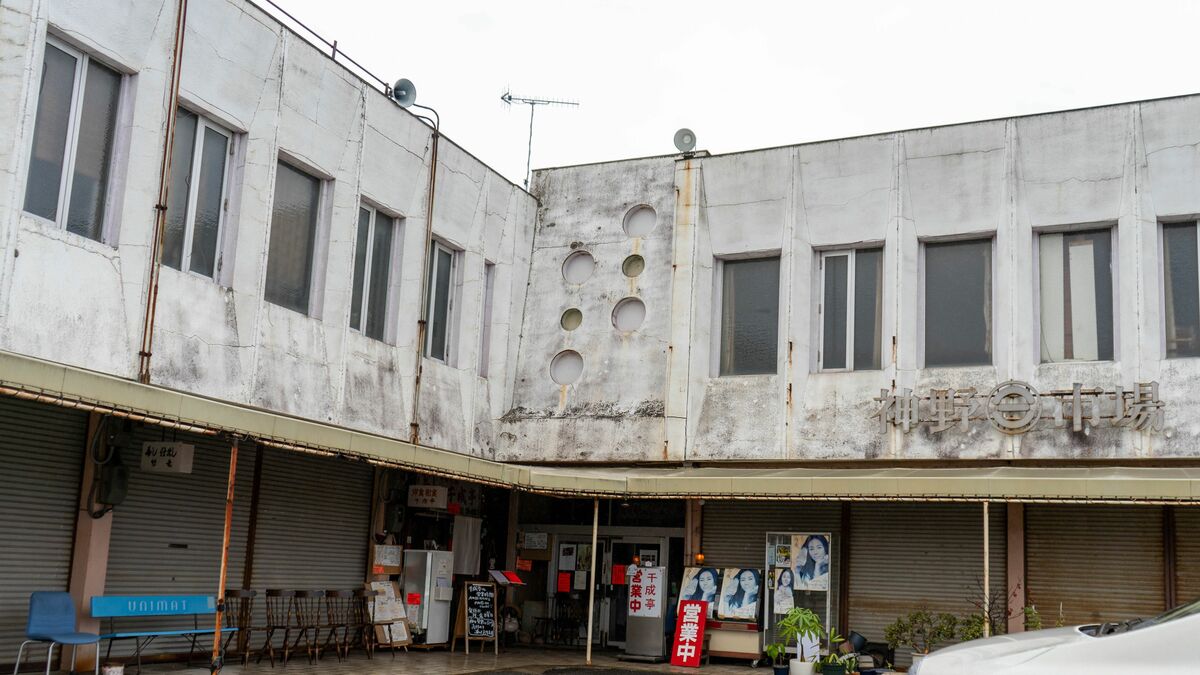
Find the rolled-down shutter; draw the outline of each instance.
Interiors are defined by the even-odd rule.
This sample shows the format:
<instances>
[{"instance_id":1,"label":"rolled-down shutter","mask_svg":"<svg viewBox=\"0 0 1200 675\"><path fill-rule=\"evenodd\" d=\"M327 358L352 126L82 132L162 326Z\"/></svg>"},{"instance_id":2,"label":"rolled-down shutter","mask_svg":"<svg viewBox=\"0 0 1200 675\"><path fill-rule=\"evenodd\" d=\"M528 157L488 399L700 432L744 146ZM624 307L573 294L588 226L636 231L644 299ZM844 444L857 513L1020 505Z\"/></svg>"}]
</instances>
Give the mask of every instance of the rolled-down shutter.
<instances>
[{"instance_id":1,"label":"rolled-down shutter","mask_svg":"<svg viewBox=\"0 0 1200 675\"><path fill-rule=\"evenodd\" d=\"M838 591L841 583L839 565L841 526L841 505L835 502L731 501L707 501L703 507L701 527L701 549L705 557L705 566L722 568L743 567L762 569L766 560L767 533L788 533L827 532L832 535L831 549L830 610L831 623L836 624L838 613Z\"/></svg>"},{"instance_id":2,"label":"rolled-down shutter","mask_svg":"<svg viewBox=\"0 0 1200 675\"><path fill-rule=\"evenodd\" d=\"M0 398L0 549L0 644L5 649L0 661L11 663L15 660L17 645L23 640L30 592L37 590L64 591L68 588L88 416L83 412L8 398Z\"/></svg>"},{"instance_id":3,"label":"rolled-down shutter","mask_svg":"<svg viewBox=\"0 0 1200 675\"><path fill-rule=\"evenodd\" d=\"M105 591L107 595L217 595L218 589L231 442L207 436L165 431L144 426L135 430L133 447L125 449L122 459L131 470L127 500L114 510ZM239 446L227 581L227 588L241 587L252 490L255 447L245 440ZM140 468L140 450L144 441L175 441L195 445L191 474L144 471ZM193 627L197 620L191 617L155 617L142 619L117 620L117 629L181 629ZM145 653L186 652L191 645L181 638L157 638ZM132 652L132 642L116 642L113 654ZM211 628L213 617L201 617L200 624Z\"/></svg>"},{"instance_id":4,"label":"rolled-down shutter","mask_svg":"<svg viewBox=\"0 0 1200 675\"><path fill-rule=\"evenodd\" d=\"M1047 626L1055 624L1060 606L1066 625L1093 623L1159 614L1164 608L1162 506L1030 505L1026 509L1026 573L1029 602L1036 606Z\"/></svg>"},{"instance_id":5,"label":"rolled-down shutter","mask_svg":"<svg viewBox=\"0 0 1200 675\"><path fill-rule=\"evenodd\" d=\"M983 597L983 521L981 504L891 503L853 503L851 510L851 547L849 565L849 628L862 634L873 642L884 642L884 628L897 618L917 609L951 613L961 617L978 611L972 601ZM990 585L993 598L1003 603L1006 595L1005 510L1002 505L992 505L990 512ZM896 649L897 666L910 664L909 650L902 647Z\"/></svg>"},{"instance_id":6,"label":"rolled-down shutter","mask_svg":"<svg viewBox=\"0 0 1200 675\"><path fill-rule=\"evenodd\" d=\"M1200 507L1175 507L1176 531L1176 578L1177 582L1176 597L1178 605L1200 599Z\"/></svg>"},{"instance_id":7,"label":"rolled-down shutter","mask_svg":"<svg viewBox=\"0 0 1200 675\"><path fill-rule=\"evenodd\" d=\"M365 463L313 456L267 448L264 452L253 566L253 584L256 589L275 588L316 590L361 588L365 580L373 470Z\"/></svg>"}]
</instances>

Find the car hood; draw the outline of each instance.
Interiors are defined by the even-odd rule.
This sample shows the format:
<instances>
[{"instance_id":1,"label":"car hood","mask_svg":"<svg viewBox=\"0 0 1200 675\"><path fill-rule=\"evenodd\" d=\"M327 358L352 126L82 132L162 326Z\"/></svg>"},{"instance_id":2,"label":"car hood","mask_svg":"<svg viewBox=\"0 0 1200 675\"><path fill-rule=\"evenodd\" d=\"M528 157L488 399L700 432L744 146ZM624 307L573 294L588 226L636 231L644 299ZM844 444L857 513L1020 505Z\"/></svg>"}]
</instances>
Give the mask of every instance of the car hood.
<instances>
[{"instance_id":1,"label":"car hood","mask_svg":"<svg viewBox=\"0 0 1200 675\"><path fill-rule=\"evenodd\" d=\"M1074 627L1051 629L1018 633L970 641L940 650L924 658L919 669L919 675L964 675L974 672L984 672L973 670L975 666L986 668L988 673L995 673L997 668L1017 666L1036 657L1049 648L1076 641L1089 639ZM983 666L980 661L987 661Z\"/></svg>"}]
</instances>

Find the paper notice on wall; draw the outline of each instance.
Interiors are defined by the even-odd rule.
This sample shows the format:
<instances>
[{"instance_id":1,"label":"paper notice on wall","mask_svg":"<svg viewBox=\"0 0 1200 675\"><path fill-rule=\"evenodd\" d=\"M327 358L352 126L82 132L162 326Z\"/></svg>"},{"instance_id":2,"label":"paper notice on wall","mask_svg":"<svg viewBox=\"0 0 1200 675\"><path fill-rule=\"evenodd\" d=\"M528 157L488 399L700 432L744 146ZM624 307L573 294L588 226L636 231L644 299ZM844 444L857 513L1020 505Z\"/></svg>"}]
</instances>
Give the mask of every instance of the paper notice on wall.
<instances>
[{"instance_id":1,"label":"paper notice on wall","mask_svg":"<svg viewBox=\"0 0 1200 675\"><path fill-rule=\"evenodd\" d=\"M578 571L574 573L573 590L586 590L587 586L588 572Z\"/></svg>"},{"instance_id":2,"label":"paper notice on wall","mask_svg":"<svg viewBox=\"0 0 1200 675\"><path fill-rule=\"evenodd\" d=\"M574 544L560 544L559 549L559 554L558 569L561 571L574 571L576 568L577 546Z\"/></svg>"}]
</instances>

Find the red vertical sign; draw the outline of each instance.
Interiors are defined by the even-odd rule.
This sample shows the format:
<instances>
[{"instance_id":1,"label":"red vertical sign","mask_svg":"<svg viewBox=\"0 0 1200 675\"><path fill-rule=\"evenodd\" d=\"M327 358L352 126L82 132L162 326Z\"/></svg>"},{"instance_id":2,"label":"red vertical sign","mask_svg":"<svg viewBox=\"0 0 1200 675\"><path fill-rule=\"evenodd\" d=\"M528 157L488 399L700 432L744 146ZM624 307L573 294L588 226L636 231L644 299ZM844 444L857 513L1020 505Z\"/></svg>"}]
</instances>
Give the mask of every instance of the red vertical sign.
<instances>
[{"instance_id":1,"label":"red vertical sign","mask_svg":"<svg viewBox=\"0 0 1200 675\"><path fill-rule=\"evenodd\" d=\"M703 647L707 608L707 601L683 600L679 606L676 632L671 654L671 666L699 667Z\"/></svg>"}]
</instances>

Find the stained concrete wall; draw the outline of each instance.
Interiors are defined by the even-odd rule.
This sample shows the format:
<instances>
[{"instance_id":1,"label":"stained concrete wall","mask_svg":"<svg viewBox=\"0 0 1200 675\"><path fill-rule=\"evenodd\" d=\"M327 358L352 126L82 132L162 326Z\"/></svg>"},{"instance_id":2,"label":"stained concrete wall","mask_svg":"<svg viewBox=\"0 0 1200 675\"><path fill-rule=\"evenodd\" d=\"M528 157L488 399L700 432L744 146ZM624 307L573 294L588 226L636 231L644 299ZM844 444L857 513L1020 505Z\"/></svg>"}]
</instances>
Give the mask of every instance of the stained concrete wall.
<instances>
[{"instance_id":1,"label":"stained concrete wall","mask_svg":"<svg viewBox=\"0 0 1200 675\"><path fill-rule=\"evenodd\" d=\"M413 414L417 327L425 256L426 200L433 136L430 128L250 3L240 0L190 2L180 94L182 104L236 132L221 268L215 280L162 267L151 380L170 387L407 439ZM174 1L6 0L0 7L0 111L8 123L0 131L0 348L127 377L136 375L145 304L176 7ZM423 442L467 453L494 454L492 422L510 407L516 339L509 331L523 309L535 200L445 138L440 144L433 236L462 252L455 319L456 349L446 364L426 359L419 415ZM126 73L110 207L116 227L110 244L90 241L22 211L43 52L47 32ZM305 315L263 301L275 171L281 156L324 179L321 240L316 256L315 311ZM385 343L348 329L354 238L360 199L402 220L400 259L393 271L394 320ZM484 261L497 264L489 377L479 377Z\"/></svg>"},{"instance_id":2,"label":"stained concrete wall","mask_svg":"<svg viewBox=\"0 0 1200 675\"><path fill-rule=\"evenodd\" d=\"M534 261L514 405L505 425L515 435L506 456L525 459L716 460L1119 458L1194 456L1200 453L1200 416L1187 404L1200 386L1200 360L1164 358L1159 222L1196 219L1200 206L1200 95L918 130L716 156L672 157L545 170L535 174L535 192L543 202L534 243ZM1075 382L1108 388L1158 380L1167 409L1167 428L1161 435L1100 427L1083 433L1049 427L1011 438L978 421L967 432L883 431L872 416L880 390L974 387L983 392L1008 379L1025 380L1041 391L1068 388ZM662 219L675 203L673 248L673 279L664 272L641 292L654 299L639 352L630 359L623 350L638 335L617 336L609 325L587 335L581 351L591 364L578 383L561 389L549 381L545 366L556 351L581 339L557 329L557 314L566 306L602 307L611 300L611 281L577 289L564 285L554 266L570 241L594 250L606 246L614 217L635 200L656 204ZM1035 236L1045 229L1088 225L1116 228L1114 254L1116 355L1112 362L1040 364ZM973 236L993 238L992 366L926 369L922 360L923 324L922 243ZM819 252L864 245L884 246L883 370L821 373L817 371ZM778 366L776 375L716 377L716 260L777 253L782 258ZM631 403L665 397L667 438L630 445L629 431L647 426ZM661 178L641 177L650 165ZM662 305L670 284L671 304Z\"/></svg>"}]
</instances>

